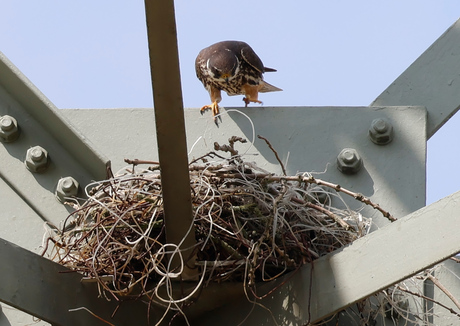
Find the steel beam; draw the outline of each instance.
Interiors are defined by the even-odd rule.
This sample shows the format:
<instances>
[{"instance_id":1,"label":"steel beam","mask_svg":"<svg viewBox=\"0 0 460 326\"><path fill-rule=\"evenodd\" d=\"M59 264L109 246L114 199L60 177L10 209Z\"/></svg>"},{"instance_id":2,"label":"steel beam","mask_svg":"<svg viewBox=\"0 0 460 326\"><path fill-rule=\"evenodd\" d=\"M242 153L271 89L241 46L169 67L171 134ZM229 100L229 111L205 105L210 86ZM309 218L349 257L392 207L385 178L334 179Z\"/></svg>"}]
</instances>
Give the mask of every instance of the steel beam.
<instances>
[{"instance_id":1,"label":"steel beam","mask_svg":"<svg viewBox=\"0 0 460 326\"><path fill-rule=\"evenodd\" d=\"M29 81L12 62L8 60L4 54L0 52L0 84L20 105L27 115L33 118L41 126L59 143L70 152L74 160L91 174L95 179L104 179L106 176L106 167L109 162L107 158L103 157L83 135L67 120L60 114L54 104ZM5 112L0 111L0 116L13 109L10 105L6 105ZM13 110L12 115L18 114L17 110Z\"/></svg>"},{"instance_id":2,"label":"steel beam","mask_svg":"<svg viewBox=\"0 0 460 326\"><path fill-rule=\"evenodd\" d=\"M244 160L255 163L260 167L274 173L282 173L280 166L273 153L264 141L253 137L253 132L268 138L284 164L288 174L293 175L299 172L313 172L317 178L323 179L364 194L399 218L425 206L426 109L422 107L250 107L242 108L222 109L223 120L218 129L209 115L200 115L198 108L185 110L188 147L191 151L188 159L192 160L214 150L213 143L226 144L231 136L237 136L249 140L244 144L236 144L235 148L243 155ZM106 155L111 157L113 165L118 169L124 166L123 158L138 158L152 160L159 160L157 154L150 151L157 141L154 133L149 134L149 130L156 121L147 109L102 109L84 110L63 110L63 114L74 122L90 140L105 150ZM363 167L356 175L345 175L337 169L337 156L345 147L352 147L359 152L363 160ZM369 129L374 119L385 119L393 125L394 139L389 145L375 145L369 137ZM376 225L382 226L389 221L371 208L362 208L361 203L354 200L346 202L352 209L359 210L363 215L373 219ZM112 135L110 125L124 123L127 130L139 130L128 138L123 134ZM101 120L107 121L107 125L96 127ZM115 141L120 146L117 148L109 146ZM248 116L256 128L255 132L247 118ZM132 143L139 144L134 149ZM340 205L340 200L333 204Z\"/></svg>"},{"instance_id":3,"label":"steel beam","mask_svg":"<svg viewBox=\"0 0 460 326\"><path fill-rule=\"evenodd\" d=\"M458 20L386 89L370 106L378 106L418 105L427 107L428 115L427 137L429 138L451 118L460 107L460 69L460 20Z\"/></svg>"},{"instance_id":4,"label":"steel beam","mask_svg":"<svg viewBox=\"0 0 460 326\"><path fill-rule=\"evenodd\" d=\"M442 261L460 251L458 240L458 230L460 226L460 191L435 203L423 208L356 241L346 247L315 261L313 265L306 265L296 274L287 276L282 279L260 288L260 294L266 293L275 286L283 284L277 291L259 302L263 307L242 301L231 303L196 321L198 325L215 325L224 319L227 325L237 325L246 317L244 325L303 325L309 321L313 323L341 310L354 303L413 275ZM268 312L267 308L272 311L272 315Z\"/></svg>"},{"instance_id":5,"label":"steel beam","mask_svg":"<svg viewBox=\"0 0 460 326\"><path fill-rule=\"evenodd\" d=\"M81 189L94 180L102 180L106 178L107 168L110 162L95 150L89 140L85 137L66 120L48 99L5 57L0 52L0 116L8 115L15 119L19 130L17 139L9 142L0 141L0 176L18 196L22 198L35 212L43 220L50 221L57 224L69 214L69 207L63 205L55 199L54 193L60 178L70 176L77 180L81 184ZM27 168L25 163L28 150L38 145L48 153L47 169L37 171ZM80 197L84 196L83 191L79 192Z\"/></svg>"},{"instance_id":6,"label":"steel beam","mask_svg":"<svg viewBox=\"0 0 460 326\"><path fill-rule=\"evenodd\" d=\"M35 316L56 326L107 325L84 310L72 311L68 310L85 307L100 317L118 326L130 325L134 322L139 325L147 325L147 306L139 302L125 302L121 304L115 316L111 317L117 307L117 300L107 301L104 297L99 297L96 283L82 283L80 274L73 272L62 266L0 238L0 296L0 301ZM161 317L161 311L155 311L151 318Z\"/></svg>"},{"instance_id":7,"label":"steel beam","mask_svg":"<svg viewBox=\"0 0 460 326\"><path fill-rule=\"evenodd\" d=\"M192 226L192 214L191 197L186 138L178 55L177 40L173 0L145 0L152 83L154 98L156 129L160 165L161 169L163 204L165 215L166 234L168 242L178 245L182 248L193 248L195 243L194 230ZM191 250L183 251L184 259L189 257Z\"/></svg>"},{"instance_id":8,"label":"steel beam","mask_svg":"<svg viewBox=\"0 0 460 326\"><path fill-rule=\"evenodd\" d=\"M79 308L84 307L111 324L118 326L147 325L184 325L184 321L180 316L172 321L172 317L178 311L170 311L161 323L157 324L165 312L165 308L154 304L149 305L139 300L124 300L118 308L118 301L111 297L111 301L100 295L95 282L82 282L82 275L0 238L0 301L39 318L56 326L107 325L92 315L87 311ZM243 288L232 283L212 284L204 290L199 292L199 301L189 307L183 307L189 318L201 315L225 304L230 299L243 297ZM174 295L178 297L192 291L197 284L193 282L183 282L174 287ZM160 295L165 298L169 296L160 289ZM148 313L150 324L148 323Z\"/></svg>"}]
</instances>

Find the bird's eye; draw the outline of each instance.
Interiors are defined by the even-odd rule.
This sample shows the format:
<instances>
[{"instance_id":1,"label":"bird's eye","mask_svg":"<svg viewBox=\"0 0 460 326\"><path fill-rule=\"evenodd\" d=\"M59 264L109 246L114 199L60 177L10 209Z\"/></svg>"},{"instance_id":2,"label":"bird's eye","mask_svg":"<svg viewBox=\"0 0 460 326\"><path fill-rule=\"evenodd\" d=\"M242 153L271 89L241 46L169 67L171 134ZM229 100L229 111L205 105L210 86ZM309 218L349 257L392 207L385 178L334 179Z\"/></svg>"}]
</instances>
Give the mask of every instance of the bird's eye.
<instances>
[{"instance_id":1,"label":"bird's eye","mask_svg":"<svg viewBox=\"0 0 460 326\"><path fill-rule=\"evenodd\" d=\"M211 68L211 72L214 78L221 78L221 72L218 70L214 68Z\"/></svg>"}]
</instances>

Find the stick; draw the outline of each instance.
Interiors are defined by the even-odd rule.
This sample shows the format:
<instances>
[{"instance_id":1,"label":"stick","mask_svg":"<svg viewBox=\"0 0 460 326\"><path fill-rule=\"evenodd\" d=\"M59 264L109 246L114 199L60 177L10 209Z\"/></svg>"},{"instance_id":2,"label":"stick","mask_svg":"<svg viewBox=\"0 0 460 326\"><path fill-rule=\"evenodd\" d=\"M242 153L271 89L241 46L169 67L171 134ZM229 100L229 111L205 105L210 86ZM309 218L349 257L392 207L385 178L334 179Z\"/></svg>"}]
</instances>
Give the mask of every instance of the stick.
<instances>
[{"instance_id":1,"label":"stick","mask_svg":"<svg viewBox=\"0 0 460 326\"><path fill-rule=\"evenodd\" d=\"M441 291L445 293L448 298L460 309L460 302L454 297L450 291L441 284L439 280L430 274L428 274L428 279L432 281L434 285L436 285Z\"/></svg>"},{"instance_id":2,"label":"stick","mask_svg":"<svg viewBox=\"0 0 460 326\"><path fill-rule=\"evenodd\" d=\"M159 162L155 161L144 160L134 159L124 159L124 160L126 163L134 165L134 166L142 164L152 164L159 165Z\"/></svg>"},{"instance_id":3,"label":"stick","mask_svg":"<svg viewBox=\"0 0 460 326\"><path fill-rule=\"evenodd\" d=\"M400 286L397 286L398 289L404 292L421 298L434 303L442 307L447 310L453 314L459 316L460 318L460 314L451 308L429 297L416 292L411 291Z\"/></svg>"},{"instance_id":4,"label":"stick","mask_svg":"<svg viewBox=\"0 0 460 326\"><path fill-rule=\"evenodd\" d=\"M270 149L271 149L280 165L282 169L284 177L285 176L287 175L286 170L283 163L282 162L278 155L277 151L273 148L271 144L266 138L259 135L257 135L258 138L264 140Z\"/></svg>"},{"instance_id":5,"label":"stick","mask_svg":"<svg viewBox=\"0 0 460 326\"><path fill-rule=\"evenodd\" d=\"M262 173L242 174L238 172L233 173L223 173L218 176L222 178L235 179L246 179L250 178L257 179L265 179L268 181L274 181L281 182L282 180L291 181L297 181L325 186L348 195L361 202L372 207L382 213L382 215L392 222L398 220L389 213L389 212L381 208L378 204L374 203L368 198L361 194L353 192L347 189L340 186L340 185L317 179L312 176L307 177L297 176L276 176L266 173ZM204 171L203 174L210 177L215 176L212 172Z\"/></svg>"}]
</instances>

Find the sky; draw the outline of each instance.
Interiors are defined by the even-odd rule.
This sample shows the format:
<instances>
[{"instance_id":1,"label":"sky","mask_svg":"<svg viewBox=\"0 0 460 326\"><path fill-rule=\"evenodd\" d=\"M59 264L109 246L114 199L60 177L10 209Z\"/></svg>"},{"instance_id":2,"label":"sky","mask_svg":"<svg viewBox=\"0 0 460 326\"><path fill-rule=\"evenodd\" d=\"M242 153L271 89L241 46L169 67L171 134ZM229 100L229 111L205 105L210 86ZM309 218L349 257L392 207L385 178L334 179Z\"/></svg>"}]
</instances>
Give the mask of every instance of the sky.
<instances>
[{"instance_id":1,"label":"sky","mask_svg":"<svg viewBox=\"0 0 460 326\"><path fill-rule=\"evenodd\" d=\"M251 45L268 67L276 68L279 72L266 74L265 79L285 91L262 95L266 106L367 106L460 17L460 0L431 0L343 1L241 0L224 1L214 0L176 0L175 7L184 106L197 108L209 103L208 94L196 78L194 68L195 57L202 48L218 41L232 39L245 41ZM143 0L95 0L66 1L48 0L40 1L24 0L0 2L0 50L59 108L148 108L153 106L144 7ZM460 139L460 115L453 118L428 142L427 203L433 202L460 189L459 151L451 145ZM242 106L241 97L228 97L224 95L222 106Z\"/></svg>"}]
</instances>

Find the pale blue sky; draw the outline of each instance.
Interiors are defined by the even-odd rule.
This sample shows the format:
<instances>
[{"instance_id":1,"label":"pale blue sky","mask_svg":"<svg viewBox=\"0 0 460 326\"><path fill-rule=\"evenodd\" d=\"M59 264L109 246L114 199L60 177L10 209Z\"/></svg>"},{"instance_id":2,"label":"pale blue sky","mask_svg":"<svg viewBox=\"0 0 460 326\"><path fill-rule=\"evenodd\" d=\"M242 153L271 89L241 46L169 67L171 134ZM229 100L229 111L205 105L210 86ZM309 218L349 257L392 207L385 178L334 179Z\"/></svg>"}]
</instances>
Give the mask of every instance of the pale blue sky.
<instances>
[{"instance_id":1,"label":"pale blue sky","mask_svg":"<svg viewBox=\"0 0 460 326\"><path fill-rule=\"evenodd\" d=\"M177 0L176 5L176 17L178 33L184 106L199 107L209 102L208 94L196 78L194 70L194 60L200 49L220 40L233 39L246 41L256 50L266 66L276 68L279 72L266 74L266 80L285 90L277 93L264 94L262 99L267 106L363 106L369 104L449 27L460 17L460 0L406 1L402 0L380 1L314 1L234 0L230 1L208 0ZM0 5L0 49L58 108L152 107L152 100L144 8L144 1L122 0L39 1L25 0L21 1L3 1ZM460 189L459 152L453 145L460 140L460 117L455 117L429 141L428 162L428 203L432 202ZM224 97L221 104L226 107L242 105L241 97Z\"/></svg>"}]
</instances>

